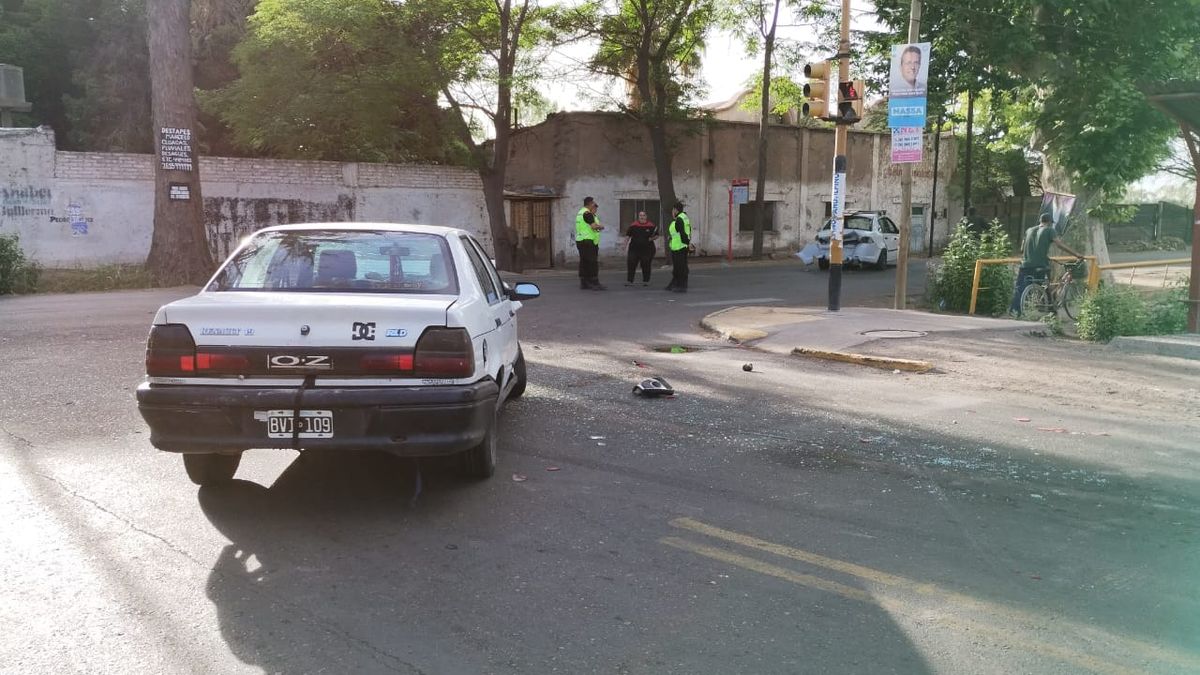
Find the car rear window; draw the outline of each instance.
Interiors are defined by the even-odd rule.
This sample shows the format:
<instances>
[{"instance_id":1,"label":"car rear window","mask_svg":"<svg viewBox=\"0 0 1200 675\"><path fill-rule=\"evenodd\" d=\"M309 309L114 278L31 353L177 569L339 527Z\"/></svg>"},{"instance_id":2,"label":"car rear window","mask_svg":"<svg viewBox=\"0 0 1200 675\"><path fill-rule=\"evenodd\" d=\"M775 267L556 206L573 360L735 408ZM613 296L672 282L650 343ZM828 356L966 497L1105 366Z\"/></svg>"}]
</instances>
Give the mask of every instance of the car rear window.
<instances>
[{"instance_id":1,"label":"car rear window","mask_svg":"<svg viewBox=\"0 0 1200 675\"><path fill-rule=\"evenodd\" d=\"M233 256L208 289L212 291L372 292L387 293L458 294L458 288L448 244L444 238L433 234L380 231L303 230L299 231L275 231L259 234Z\"/></svg>"},{"instance_id":2,"label":"car rear window","mask_svg":"<svg viewBox=\"0 0 1200 675\"><path fill-rule=\"evenodd\" d=\"M868 233L872 228L871 219L866 217L856 216L845 217L844 229L849 230L867 231ZM831 229L832 220L829 220L822 229L827 230Z\"/></svg>"}]
</instances>

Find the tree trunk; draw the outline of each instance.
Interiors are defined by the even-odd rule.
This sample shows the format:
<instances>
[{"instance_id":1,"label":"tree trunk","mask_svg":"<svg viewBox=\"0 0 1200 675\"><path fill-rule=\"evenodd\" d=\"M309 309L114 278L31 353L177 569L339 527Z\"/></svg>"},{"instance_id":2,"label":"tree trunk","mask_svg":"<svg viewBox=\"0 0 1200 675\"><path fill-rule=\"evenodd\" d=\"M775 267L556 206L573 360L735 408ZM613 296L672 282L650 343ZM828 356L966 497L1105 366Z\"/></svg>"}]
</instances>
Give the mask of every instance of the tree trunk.
<instances>
[{"instance_id":1,"label":"tree trunk","mask_svg":"<svg viewBox=\"0 0 1200 675\"><path fill-rule=\"evenodd\" d=\"M493 240L493 248L497 269L518 273L524 270L517 248L516 238L507 225L507 215L504 195L505 173L494 169L480 170L480 174L488 216L490 230Z\"/></svg>"},{"instance_id":2,"label":"tree trunk","mask_svg":"<svg viewBox=\"0 0 1200 675\"><path fill-rule=\"evenodd\" d=\"M973 136L974 106L975 97L973 89L968 89L968 103L966 123L965 148L964 187L964 216L969 217L972 204L972 158Z\"/></svg>"},{"instance_id":3,"label":"tree trunk","mask_svg":"<svg viewBox=\"0 0 1200 675\"><path fill-rule=\"evenodd\" d=\"M1191 238L1192 256L1189 286L1189 306L1187 331L1191 333L1200 333L1200 180L1194 180L1195 184L1193 213L1194 219ZM1194 176L1200 168L1200 142L1197 135L1197 130L1186 124L1181 124L1183 134L1191 159Z\"/></svg>"},{"instance_id":4,"label":"tree trunk","mask_svg":"<svg viewBox=\"0 0 1200 675\"><path fill-rule=\"evenodd\" d=\"M757 170L754 212L754 224L752 250L752 260L758 260L762 258L765 218L765 186L767 178L767 159L770 101L771 68L775 39L775 29L781 0L776 0L774 4L774 14L771 25L765 36L760 108L760 122L757 153Z\"/></svg>"},{"instance_id":5,"label":"tree trunk","mask_svg":"<svg viewBox=\"0 0 1200 675\"><path fill-rule=\"evenodd\" d=\"M151 0L147 6L152 108L156 153L153 237L146 265L151 275L159 285L198 284L206 281L213 269L205 225L199 166L195 142L196 113L193 89L190 25L190 0Z\"/></svg>"},{"instance_id":6,"label":"tree trunk","mask_svg":"<svg viewBox=\"0 0 1200 675\"><path fill-rule=\"evenodd\" d=\"M647 121L646 127L650 137L658 181L658 187L660 202L660 208L665 212L669 211L677 200L673 185L672 157L669 147L666 126L660 119L659 121Z\"/></svg>"}]
</instances>

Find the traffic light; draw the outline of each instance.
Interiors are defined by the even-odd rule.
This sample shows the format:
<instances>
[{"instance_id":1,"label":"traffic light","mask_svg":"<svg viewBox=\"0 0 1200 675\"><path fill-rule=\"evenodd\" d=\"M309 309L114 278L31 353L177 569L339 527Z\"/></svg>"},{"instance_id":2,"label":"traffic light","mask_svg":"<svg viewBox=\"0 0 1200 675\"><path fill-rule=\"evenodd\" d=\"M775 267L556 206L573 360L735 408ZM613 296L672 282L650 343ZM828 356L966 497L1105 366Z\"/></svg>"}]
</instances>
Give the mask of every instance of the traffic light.
<instances>
[{"instance_id":1,"label":"traffic light","mask_svg":"<svg viewBox=\"0 0 1200 675\"><path fill-rule=\"evenodd\" d=\"M806 117L821 119L826 119L828 114L829 86L829 80L831 76L830 62L817 62L804 65L804 74L809 81L803 85L803 95L808 100L802 106L802 114Z\"/></svg>"},{"instance_id":2,"label":"traffic light","mask_svg":"<svg viewBox=\"0 0 1200 675\"><path fill-rule=\"evenodd\" d=\"M842 123L853 124L862 120L863 112L863 95L864 83L861 79L848 82L839 82L837 119Z\"/></svg>"}]
</instances>

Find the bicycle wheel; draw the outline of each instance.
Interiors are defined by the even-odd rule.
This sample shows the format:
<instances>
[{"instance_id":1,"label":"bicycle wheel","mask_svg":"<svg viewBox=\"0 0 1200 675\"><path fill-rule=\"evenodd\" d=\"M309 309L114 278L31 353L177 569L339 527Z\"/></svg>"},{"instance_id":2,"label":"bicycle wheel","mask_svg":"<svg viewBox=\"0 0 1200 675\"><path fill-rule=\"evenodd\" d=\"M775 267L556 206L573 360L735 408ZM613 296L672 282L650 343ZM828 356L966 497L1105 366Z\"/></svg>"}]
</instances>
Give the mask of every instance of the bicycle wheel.
<instances>
[{"instance_id":1,"label":"bicycle wheel","mask_svg":"<svg viewBox=\"0 0 1200 675\"><path fill-rule=\"evenodd\" d=\"M1085 292L1081 284L1075 281L1070 281L1061 289L1061 303L1068 317L1073 321L1077 319L1082 304L1085 296Z\"/></svg>"},{"instance_id":2,"label":"bicycle wheel","mask_svg":"<svg viewBox=\"0 0 1200 675\"><path fill-rule=\"evenodd\" d=\"M1021 296L1020 305L1022 318L1030 320L1040 320L1045 314L1049 313L1049 302L1046 287L1038 283L1033 283L1026 287Z\"/></svg>"}]
</instances>

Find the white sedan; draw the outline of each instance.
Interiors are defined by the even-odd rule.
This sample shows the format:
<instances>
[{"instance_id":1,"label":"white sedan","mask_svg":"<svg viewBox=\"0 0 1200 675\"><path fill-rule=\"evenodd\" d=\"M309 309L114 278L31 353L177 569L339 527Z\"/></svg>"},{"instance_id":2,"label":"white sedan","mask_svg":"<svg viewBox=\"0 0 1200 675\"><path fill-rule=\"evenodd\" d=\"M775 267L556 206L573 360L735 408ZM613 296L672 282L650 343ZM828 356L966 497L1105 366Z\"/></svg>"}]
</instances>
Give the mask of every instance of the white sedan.
<instances>
[{"instance_id":1,"label":"white sedan","mask_svg":"<svg viewBox=\"0 0 1200 675\"><path fill-rule=\"evenodd\" d=\"M896 264L898 259L899 241L899 229L887 216L875 211L861 211L851 213L845 217L843 233L843 259L846 264L863 266L870 265L876 269L883 270L890 264ZM820 269L825 270L829 268L829 244L832 222L830 219L816 236L816 250L815 255Z\"/></svg>"},{"instance_id":2,"label":"white sedan","mask_svg":"<svg viewBox=\"0 0 1200 675\"><path fill-rule=\"evenodd\" d=\"M378 449L405 456L462 455L465 472L480 479L493 475L496 463L497 416L502 403L526 390L526 367L518 340L516 314L523 300L539 297L534 284L505 285L481 245L467 232L452 228L409 225L336 223L270 227L253 234L233 253L199 294L161 307L151 325L146 354L147 380L137 388L138 408L151 430L151 443L160 450L182 454L189 478L202 486L231 480L244 450L255 448L316 449Z\"/></svg>"}]
</instances>

